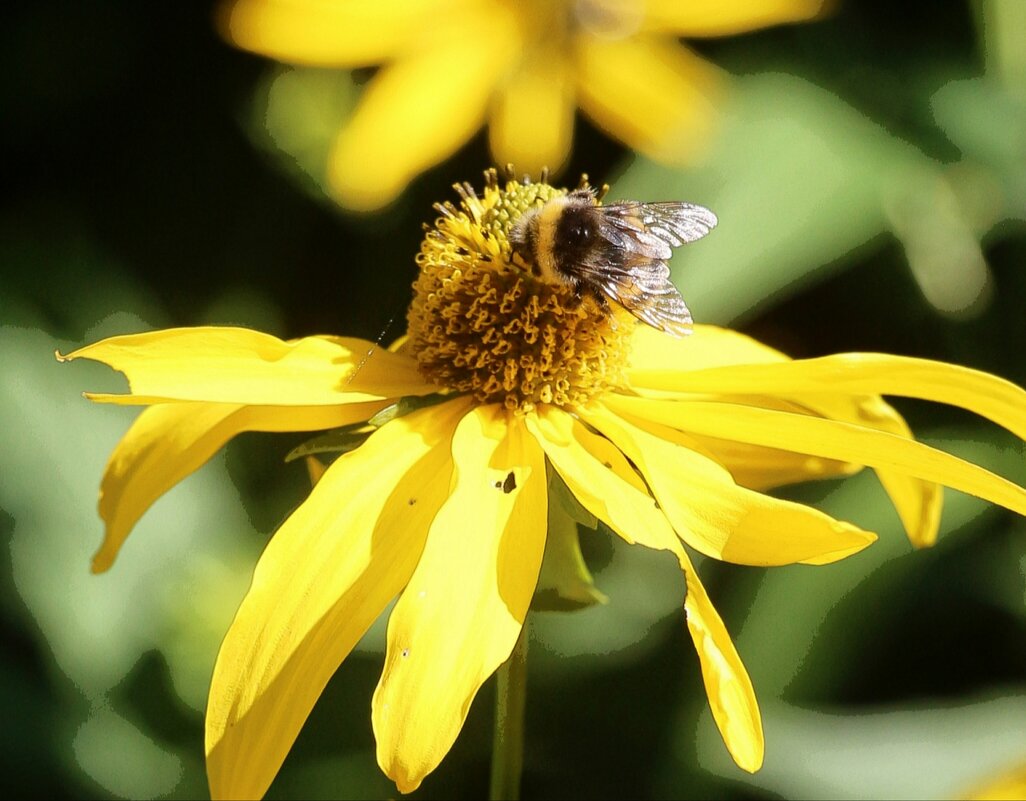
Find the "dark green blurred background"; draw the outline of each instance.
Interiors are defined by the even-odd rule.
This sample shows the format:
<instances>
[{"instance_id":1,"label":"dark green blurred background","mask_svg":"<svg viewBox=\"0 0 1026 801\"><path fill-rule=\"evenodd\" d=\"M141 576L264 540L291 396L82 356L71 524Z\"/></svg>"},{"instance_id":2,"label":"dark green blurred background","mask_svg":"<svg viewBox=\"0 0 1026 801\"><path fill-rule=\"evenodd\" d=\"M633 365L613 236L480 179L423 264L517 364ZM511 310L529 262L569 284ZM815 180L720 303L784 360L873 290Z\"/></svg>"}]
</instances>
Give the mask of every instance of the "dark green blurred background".
<instances>
[{"instance_id":1,"label":"dark green blurred background","mask_svg":"<svg viewBox=\"0 0 1026 801\"><path fill-rule=\"evenodd\" d=\"M301 465L281 462L297 437L247 435L153 507L108 575L88 575L89 556L102 539L94 501L105 458L133 416L131 410L90 406L78 392L119 387L119 378L92 364L57 365L53 349L146 328L211 323L249 325L285 337L334 332L376 338L397 314L387 338L400 334L422 226L456 180L479 181L489 159L484 134L425 175L391 208L372 217L343 214L323 195L318 170L329 133L349 112L363 75L284 67L232 49L215 36L208 4L79 1L10 8L0 31L2 199L0 226L0 527L4 542L0 691L6 718L0 748L5 787L26 797L187 797L204 794L202 712L213 657L263 543L307 489ZM700 202L719 213L719 229L675 258L674 275L698 321L732 324L796 356L872 349L959 362L1026 384L1026 2L845 2L825 21L701 43L696 49L738 77L707 161L681 173L639 159L581 119L567 181L583 171L613 185L612 197ZM584 541L609 606L559 617L536 615L528 703L525 797L956 797L1026 758L1026 529L1023 519L949 491L939 546L913 554L875 478L866 476L794 488L785 493L880 533L880 543L837 566L764 570L704 562L699 566L756 685L767 732L767 766L753 778L733 767L712 724L680 605L683 587L672 559L617 546L601 533ZM270 793L271 797L386 797L396 793L374 764L369 702L383 659L379 624L331 682ZM995 428L947 408L897 401L921 438L1023 483L1023 446ZM481 797L487 784L492 692L484 689L454 750L414 797Z\"/></svg>"}]
</instances>

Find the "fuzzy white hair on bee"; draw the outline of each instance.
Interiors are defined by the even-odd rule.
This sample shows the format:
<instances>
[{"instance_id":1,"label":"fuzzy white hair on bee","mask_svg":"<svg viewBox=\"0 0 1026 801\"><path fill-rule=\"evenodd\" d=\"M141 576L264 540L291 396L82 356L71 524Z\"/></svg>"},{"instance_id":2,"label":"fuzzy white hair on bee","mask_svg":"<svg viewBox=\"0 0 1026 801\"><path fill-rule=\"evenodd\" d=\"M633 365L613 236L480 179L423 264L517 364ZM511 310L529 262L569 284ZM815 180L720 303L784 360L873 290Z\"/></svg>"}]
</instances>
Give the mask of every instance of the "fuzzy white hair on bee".
<instances>
[{"instance_id":1,"label":"fuzzy white hair on bee","mask_svg":"<svg viewBox=\"0 0 1026 801\"><path fill-rule=\"evenodd\" d=\"M670 280L668 262L675 248L703 237L717 224L716 214L702 206L681 202L648 203L628 201L599 205L594 189L586 186L552 198L540 207L526 211L509 230L512 247L541 281L571 285L579 297L590 295L602 306L614 301L639 320L672 336L690 334L693 320L684 300Z\"/></svg>"}]
</instances>

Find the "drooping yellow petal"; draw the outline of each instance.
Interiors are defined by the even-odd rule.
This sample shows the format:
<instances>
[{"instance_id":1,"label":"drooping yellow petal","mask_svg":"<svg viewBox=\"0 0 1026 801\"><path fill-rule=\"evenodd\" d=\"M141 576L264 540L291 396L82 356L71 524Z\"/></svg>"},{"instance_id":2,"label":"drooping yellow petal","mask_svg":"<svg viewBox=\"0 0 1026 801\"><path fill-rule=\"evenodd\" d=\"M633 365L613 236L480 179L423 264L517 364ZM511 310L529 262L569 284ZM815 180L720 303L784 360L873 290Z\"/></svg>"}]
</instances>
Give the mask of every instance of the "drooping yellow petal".
<instances>
[{"instance_id":1,"label":"drooping yellow petal","mask_svg":"<svg viewBox=\"0 0 1026 801\"><path fill-rule=\"evenodd\" d=\"M943 501L942 487L937 483L923 480L905 472L878 467L875 472L896 509L910 542L916 547L928 547L935 543L939 530ZM912 440L914 436L906 422L897 411L878 396L819 395L815 396L806 395L800 398L807 408L825 417L863 426Z\"/></svg>"},{"instance_id":2,"label":"drooping yellow petal","mask_svg":"<svg viewBox=\"0 0 1026 801\"><path fill-rule=\"evenodd\" d=\"M461 13L458 26L439 31L429 26L421 33L425 40L404 58L383 68L371 81L352 119L340 134L330 158L329 180L340 201L351 209L368 210L379 208L395 198L417 174L451 155L483 125L489 100L500 78L516 57L519 41L514 19L499 6L488 6L489 12Z\"/></svg>"},{"instance_id":3,"label":"drooping yellow petal","mask_svg":"<svg viewBox=\"0 0 1026 801\"><path fill-rule=\"evenodd\" d=\"M773 364L791 361L784 355L749 338L725 329L697 325L694 336L677 341L658 332L640 334L635 339L640 345L629 380L640 394L662 396L676 392L669 387L695 386L691 397L710 394L749 398L753 404L778 408L785 398L819 415L863 425L911 439L912 434L900 415L873 392L880 390L867 381L860 387L822 381L814 394L786 377L782 384L757 380L777 372ZM845 473L851 466L837 463L827 464L810 456L797 460L792 456L773 460L779 451L768 452L750 444L736 444L727 449L711 447L717 458L722 456L739 483L755 488L768 488L795 481ZM895 506L911 542L919 548L934 543L939 526L942 496L939 486L902 473L881 469L876 472ZM763 365L750 380L736 381L737 365L746 373L755 365ZM681 370L702 371L694 383L680 374ZM808 471L803 473L803 461L807 460ZM795 369L790 365L782 372L789 373ZM808 364L815 359L792 364Z\"/></svg>"},{"instance_id":4,"label":"drooping yellow petal","mask_svg":"<svg viewBox=\"0 0 1026 801\"><path fill-rule=\"evenodd\" d=\"M767 448L721 438L707 437L689 432L689 436L699 448L725 467L739 485L753 490L764 491L786 485L805 481L852 475L862 470L863 466L771 448Z\"/></svg>"},{"instance_id":5,"label":"drooping yellow petal","mask_svg":"<svg viewBox=\"0 0 1026 801\"><path fill-rule=\"evenodd\" d=\"M620 412L684 430L782 448L902 472L959 490L1026 515L1026 490L978 466L913 440L845 422L742 405L707 401L692 401L681 403L610 395L608 402L610 407Z\"/></svg>"},{"instance_id":6,"label":"drooping yellow petal","mask_svg":"<svg viewBox=\"0 0 1026 801\"><path fill-rule=\"evenodd\" d=\"M437 386L425 382L419 375L415 361L359 339L334 337L309 337L289 342L250 329L227 327L197 327L164 330L109 338L57 358L64 360L84 358L100 361L126 374L132 391L130 395L88 394L91 400L123 404L145 404L176 401L193 401L265 406L309 406L367 402L406 395L423 395L439 391Z\"/></svg>"},{"instance_id":7,"label":"drooping yellow petal","mask_svg":"<svg viewBox=\"0 0 1026 801\"><path fill-rule=\"evenodd\" d=\"M733 364L774 363L788 361L788 356L738 332L707 325L696 325L691 336L684 338L671 337L648 326L638 326L632 339L631 365L628 374L632 388L643 395L663 396L662 392L652 390L637 380L653 371L674 370L697 370ZM860 470L860 466L715 438L697 436L693 437L703 450L727 468L739 485L752 489L763 490L801 481L851 474ZM762 396L751 401L782 408L789 405L784 401Z\"/></svg>"},{"instance_id":8,"label":"drooping yellow petal","mask_svg":"<svg viewBox=\"0 0 1026 801\"><path fill-rule=\"evenodd\" d=\"M469 401L459 399L393 420L372 435L361 447L341 457L329 467L310 495L274 535L258 563L251 586L223 642L213 674L206 720L207 769L212 798L259 798L266 791L327 681L391 598L398 593L414 571L432 520L448 493L451 473L450 439L458 421L469 409Z\"/></svg>"},{"instance_id":9,"label":"drooping yellow petal","mask_svg":"<svg viewBox=\"0 0 1026 801\"><path fill-rule=\"evenodd\" d=\"M681 549L680 543L668 521L620 451L608 440L589 431L571 416L553 407L543 407L525 418L528 429L539 442L552 464L574 495L587 511L606 523L629 543L639 543L651 548L669 550L676 553Z\"/></svg>"},{"instance_id":10,"label":"drooping yellow petal","mask_svg":"<svg viewBox=\"0 0 1026 801\"><path fill-rule=\"evenodd\" d=\"M688 585L685 605L688 627L699 656L706 692L715 721L730 754L739 767L751 773L758 771L762 765L764 754L764 740L760 714L752 683L723 623L708 597L695 569L682 549L678 555Z\"/></svg>"},{"instance_id":11,"label":"drooping yellow petal","mask_svg":"<svg viewBox=\"0 0 1026 801\"><path fill-rule=\"evenodd\" d=\"M367 419L386 403L381 402L315 407L250 407L226 404L186 403L160 404L144 410L116 446L108 462L100 487L99 513L106 526L104 542L92 560L92 571L97 574L110 568L135 523L153 503L173 486L200 467L229 440L242 431L309 431L336 427Z\"/></svg>"},{"instance_id":12,"label":"drooping yellow petal","mask_svg":"<svg viewBox=\"0 0 1026 801\"><path fill-rule=\"evenodd\" d=\"M521 630L537 580L545 542L546 508L546 478L542 452L519 418L505 413L496 405L476 408L462 420L453 438L454 485L452 494L438 513L416 571L390 617L385 668L373 700L373 720L379 764L403 793L411 792L442 759L458 735L477 690L511 652Z\"/></svg>"},{"instance_id":13,"label":"drooping yellow petal","mask_svg":"<svg viewBox=\"0 0 1026 801\"><path fill-rule=\"evenodd\" d=\"M677 533L687 544L712 557L741 564L770 566L800 562L819 564L838 560L857 552L875 541L875 535L806 506L781 500L737 486L725 468L695 451L642 430L600 404L581 409L581 416L605 435L638 467Z\"/></svg>"},{"instance_id":14,"label":"drooping yellow petal","mask_svg":"<svg viewBox=\"0 0 1026 801\"><path fill-rule=\"evenodd\" d=\"M452 7L440 0L347 0L343 2L325 2L321 0L237 0L223 6L219 11L217 23L222 35L236 46L287 62L330 67L348 67L369 66L394 57L414 44L426 25L442 23Z\"/></svg>"},{"instance_id":15,"label":"drooping yellow petal","mask_svg":"<svg viewBox=\"0 0 1026 801\"><path fill-rule=\"evenodd\" d=\"M689 630L699 655L703 677L713 714L730 753L741 768L754 772L762 764L763 740L760 716L751 682L723 624L708 598L695 570L664 516L656 509L622 453L609 441L592 433L570 416L556 409L542 407L536 415L526 417L528 427L541 444L551 462L586 509L607 523L629 542L670 551L677 556L687 581L686 611Z\"/></svg>"},{"instance_id":16,"label":"drooping yellow petal","mask_svg":"<svg viewBox=\"0 0 1026 801\"><path fill-rule=\"evenodd\" d=\"M875 395L893 395L911 397L959 406L993 421L1022 438L1026 438L1026 393L1014 384L984 372L930 360L879 354L855 354L844 354L777 364L718 367L677 375L654 367L633 372L630 379L638 386L664 393L755 393L789 398L820 414L910 438L907 425L895 411ZM878 469L878 475L895 505L911 541L919 547L934 543L939 522L942 495L937 486L901 472Z\"/></svg>"},{"instance_id":17,"label":"drooping yellow petal","mask_svg":"<svg viewBox=\"0 0 1026 801\"><path fill-rule=\"evenodd\" d=\"M570 68L562 48L542 45L525 53L521 63L496 95L491 112L489 127L490 148L497 164L514 164L518 171L536 175L544 166L557 173L568 159L573 132L575 110Z\"/></svg>"},{"instance_id":18,"label":"drooping yellow petal","mask_svg":"<svg viewBox=\"0 0 1026 801\"><path fill-rule=\"evenodd\" d=\"M573 46L577 61L577 91L581 110L606 132L654 159L673 164L683 164L694 158L711 133L716 116L714 99L720 92L723 79L715 68L672 40L652 35L640 34L629 38L604 39L583 35L577 37Z\"/></svg>"},{"instance_id":19,"label":"drooping yellow petal","mask_svg":"<svg viewBox=\"0 0 1026 801\"><path fill-rule=\"evenodd\" d=\"M651 30L669 32L679 36L690 37L726 36L780 24L808 20L820 14L826 4L823 0L760 0L756 3L749 0L645 0L645 13L644 28ZM621 0L601 0L605 3L615 3Z\"/></svg>"},{"instance_id":20,"label":"drooping yellow petal","mask_svg":"<svg viewBox=\"0 0 1026 801\"><path fill-rule=\"evenodd\" d=\"M666 370L639 370L632 373L632 379L645 388L678 393L757 394L782 396L802 402L807 394L890 395L914 398L957 406L978 414L1007 429L1022 439L1026 439L1026 391L1012 383L982 371L931 360L874 353L848 353L778 364L733 365L683 373Z\"/></svg>"}]
</instances>

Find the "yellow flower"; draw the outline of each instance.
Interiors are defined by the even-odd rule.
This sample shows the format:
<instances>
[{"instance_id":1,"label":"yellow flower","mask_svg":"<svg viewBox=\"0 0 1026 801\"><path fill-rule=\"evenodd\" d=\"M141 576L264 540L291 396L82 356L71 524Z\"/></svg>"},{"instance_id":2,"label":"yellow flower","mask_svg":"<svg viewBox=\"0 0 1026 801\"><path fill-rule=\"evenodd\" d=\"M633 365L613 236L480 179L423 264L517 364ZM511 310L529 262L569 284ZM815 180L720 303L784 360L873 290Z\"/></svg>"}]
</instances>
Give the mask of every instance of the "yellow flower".
<instances>
[{"instance_id":1,"label":"yellow flower","mask_svg":"<svg viewBox=\"0 0 1026 801\"><path fill-rule=\"evenodd\" d=\"M714 117L713 103L724 80L718 70L678 42L678 37L723 36L776 24L809 19L820 12L824 0L435 0L236 0L225 5L219 21L224 35L237 46L291 63L348 68L384 65L369 84L354 115L336 139L328 168L329 181L341 202L354 209L376 209L396 197L417 174L451 155L487 122L491 149L498 164L511 163L536 174L545 164L555 170L565 164L570 151L576 106L604 131L650 157L670 163L687 162L706 139Z\"/></svg>"},{"instance_id":2,"label":"yellow flower","mask_svg":"<svg viewBox=\"0 0 1026 801\"><path fill-rule=\"evenodd\" d=\"M239 327L178 329L115 337L62 356L99 360L128 376L130 394L88 396L99 402L149 405L118 445L103 477L99 511L108 528L93 569L108 569L134 523L154 500L241 431L310 431L371 422L345 431L366 438L327 467L309 496L270 540L217 659L207 711L207 765L214 797L257 797L267 789L328 679L393 597L384 669L371 706L379 764L403 792L413 791L440 762L458 735L474 695L514 648L536 588L547 537L566 527L566 513L549 495L549 481L561 482L580 506L628 542L669 552L680 564L686 583L685 610L716 724L737 765L754 772L763 761L763 735L755 695L748 675L688 556L687 547L716 559L747 565L825 564L855 553L874 541L875 535L801 504L774 498L763 491L790 481L854 473L863 464L876 469L913 543L929 545L937 534L943 484L1026 514L1026 491L986 470L915 441L901 417L878 396L882 393L956 404L1026 436L1026 391L988 374L932 361L875 354L850 354L795 361L736 332L700 325L689 338L674 339L562 286L542 283L520 268L508 240L509 227L524 212L561 193L544 183L501 182L493 171L480 198L466 185L459 207L447 203L422 244L407 337L392 351L355 339L317 335L289 342Z\"/></svg>"}]
</instances>

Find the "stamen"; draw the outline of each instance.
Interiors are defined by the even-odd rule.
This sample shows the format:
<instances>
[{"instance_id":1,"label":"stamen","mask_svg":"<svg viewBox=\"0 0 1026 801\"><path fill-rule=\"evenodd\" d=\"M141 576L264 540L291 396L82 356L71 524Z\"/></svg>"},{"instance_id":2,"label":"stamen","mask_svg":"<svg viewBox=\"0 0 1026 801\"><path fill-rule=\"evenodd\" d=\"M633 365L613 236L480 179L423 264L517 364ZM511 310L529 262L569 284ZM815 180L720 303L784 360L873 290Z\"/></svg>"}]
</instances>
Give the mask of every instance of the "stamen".
<instances>
[{"instance_id":1,"label":"stamen","mask_svg":"<svg viewBox=\"0 0 1026 801\"><path fill-rule=\"evenodd\" d=\"M414 355L425 378L453 391L471 393L482 403L502 403L507 409L525 412L540 403L568 407L580 406L605 389L622 384L634 318L579 294L570 285L545 282L534 276L519 257L514 258L508 232L523 213L565 193L543 182L519 181L511 165L506 167L504 186L495 169L485 172L485 188L480 198L468 183L455 186L461 203L436 205L439 217L423 241L417 261L421 271L414 285L415 297L408 314L409 334L408 352Z\"/></svg>"}]
</instances>

